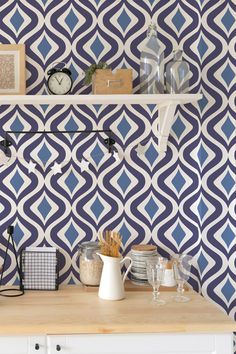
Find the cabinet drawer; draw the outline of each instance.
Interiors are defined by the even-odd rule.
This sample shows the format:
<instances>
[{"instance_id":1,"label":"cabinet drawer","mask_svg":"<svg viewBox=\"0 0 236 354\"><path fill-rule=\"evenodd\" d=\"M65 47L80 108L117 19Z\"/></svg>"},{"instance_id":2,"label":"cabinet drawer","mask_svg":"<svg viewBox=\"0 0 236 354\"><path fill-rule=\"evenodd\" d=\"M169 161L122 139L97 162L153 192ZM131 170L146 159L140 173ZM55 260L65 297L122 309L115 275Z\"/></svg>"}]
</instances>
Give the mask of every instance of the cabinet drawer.
<instances>
[{"instance_id":1,"label":"cabinet drawer","mask_svg":"<svg viewBox=\"0 0 236 354\"><path fill-rule=\"evenodd\" d=\"M29 353L28 349L29 345L29 338L27 337L20 337L3 336L5 337L0 337L0 353L3 354L22 354Z\"/></svg>"},{"instance_id":2,"label":"cabinet drawer","mask_svg":"<svg viewBox=\"0 0 236 354\"><path fill-rule=\"evenodd\" d=\"M212 334L126 334L117 334L113 335L109 334L97 334L95 335L79 335L57 336L48 336L48 342L49 354L135 354L213 354L233 354L233 339L231 334L220 334L216 335Z\"/></svg>"},{"instance_id":3,"label":"cabinet drawer","mask_svg":"<svg viewBox=\"0 0 236 354\"><path fill-rule=\"evenodd\" d=\"M0 336L0 354L46 354L46 337L42 336Z\"/></svg>"}]
</instances>

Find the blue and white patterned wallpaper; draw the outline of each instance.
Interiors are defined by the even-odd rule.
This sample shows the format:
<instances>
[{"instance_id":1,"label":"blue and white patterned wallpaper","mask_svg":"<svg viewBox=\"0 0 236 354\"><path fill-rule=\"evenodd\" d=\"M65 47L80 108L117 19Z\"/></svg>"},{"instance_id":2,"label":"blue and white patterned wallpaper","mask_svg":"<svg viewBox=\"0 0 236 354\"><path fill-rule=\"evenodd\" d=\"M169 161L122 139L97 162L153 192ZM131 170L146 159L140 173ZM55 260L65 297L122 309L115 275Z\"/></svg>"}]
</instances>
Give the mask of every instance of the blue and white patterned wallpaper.
<instances>
[{"instance_id":1,"label":"blue and white patterned wallpaper","mask_svg":"<svg viewBox=\"0 0 236 354\"><path fill-rule=\"evenodd\" d=\"M171 255L177 252L186 252L195 256L195 265L191 282L196 290L201 290L234 317L236 301L235 288L235 228L235 84L235 17L236 5L234 1L197 0L193 1L159 0L40 0L22 1L10 0L0 6L0 43L26 43L27 94L46 94L46 72L54 61L65 61L71 69L75 81L73 94L91 93L91 87L83 86L83 72L91 64L100 60L108 62L113 69L122 67L133 68L134 94L139 90L139 63L140 53L149 23L153 20L157 25L159 38L165 51L165 62L171 61L173 48L181 47L193 73L190 84L192 93L203 92L205 98L197 105L188 104L177 109L169 140L166 154L158 154L158 139L152 132L152 126L159 114L155 106L114 106L44 106L0 106L0 131L3 138L5 130L54 130L113 129L120 161L116 161L113 156L107 156L103 141L104 135L63 134L59 135L13 135L12 157L8 165L0 167L0 213L1 257L6 243L6 229L9 224L15 224L15 239L19 250L30 245L52 245L60 248L62 253L60 275L60 282L78 282L79 272L76 262L78 242L95 239L99 230L114 229L121 231L124 242L124 253L128 252L133 243L155 242L163 255ZM15 278L15 268L10 255L8 262L9 267L4 276L5 282L13 282ZM63 165L62 174L53 175L51 168L55 161ZM81 172L78 162L84 157L90 163L88 171ZM37 164L35 173L28 174L28 164L31 159ZM139 143L146 146L145 154L138 156L136 150Z\"/></svg>"}]
</instances>

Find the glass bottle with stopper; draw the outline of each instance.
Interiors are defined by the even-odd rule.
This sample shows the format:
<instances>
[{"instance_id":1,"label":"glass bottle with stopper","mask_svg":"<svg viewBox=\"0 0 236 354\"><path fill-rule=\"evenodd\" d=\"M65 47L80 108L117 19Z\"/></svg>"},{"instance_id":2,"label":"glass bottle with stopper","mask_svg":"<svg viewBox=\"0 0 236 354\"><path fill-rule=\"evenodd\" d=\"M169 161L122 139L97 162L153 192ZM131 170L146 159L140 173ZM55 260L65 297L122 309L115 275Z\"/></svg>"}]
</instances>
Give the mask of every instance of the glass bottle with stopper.
<instances>
[{"instance_id":1,"label":"glass bottle with stopper","mask_svg":"<svg viewBox=\"0 0 236 354\"><path fill-rule=\"evenodd\" d=\"M174 51L174 56L173 61L172 61L167 64L166 71L166 83L167 93L173 94L188 93L189 89L189 85L190 73L189 64L186 62L182 60L182 50L178 50Z\"/></svg>"},{"instance_id":2,"label":"glass bottle with stopper","mask_svg":"<svg viewBox=\"0 0 236 354\"><path fill-rule=\"evenodd\" d=\"M143 49L141 53L140 64L140 94L164 94L164 53L159 42L157 38L157 30L156 25L152 23L148 28L147 37Z\"/></svg>"}]
</instances>

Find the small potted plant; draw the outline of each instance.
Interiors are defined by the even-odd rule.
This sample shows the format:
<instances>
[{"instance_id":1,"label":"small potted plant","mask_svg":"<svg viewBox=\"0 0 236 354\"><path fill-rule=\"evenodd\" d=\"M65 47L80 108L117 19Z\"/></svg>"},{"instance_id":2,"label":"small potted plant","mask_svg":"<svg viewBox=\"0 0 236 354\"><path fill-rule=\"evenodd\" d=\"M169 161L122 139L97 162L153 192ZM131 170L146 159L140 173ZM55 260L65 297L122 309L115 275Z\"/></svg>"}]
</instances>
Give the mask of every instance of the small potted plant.
<instances>
[{"instance_id":1,"label":"small potted plant","mask_svg":"<svg viewBox=\"0 0 236 354\"><path fill-rule=\"evenodd\" d=\"M89 85L92 83L93 75L95 74L96 70L99 70L110 69L110 66L105 62L99 62L98 64L94 64L90 65L86 71L85 72L84 84L88 86Z\"/></svg>"}]
</instances>

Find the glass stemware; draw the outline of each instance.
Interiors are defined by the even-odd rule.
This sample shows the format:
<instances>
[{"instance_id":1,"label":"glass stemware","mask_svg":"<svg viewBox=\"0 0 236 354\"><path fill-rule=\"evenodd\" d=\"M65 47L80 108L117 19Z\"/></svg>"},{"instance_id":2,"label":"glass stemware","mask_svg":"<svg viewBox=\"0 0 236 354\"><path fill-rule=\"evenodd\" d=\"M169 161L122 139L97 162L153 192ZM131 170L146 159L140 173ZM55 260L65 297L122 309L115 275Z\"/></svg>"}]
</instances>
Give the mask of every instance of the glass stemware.
<instances>
[{"instance_id":1,"label":"glass stemware","mask_svg":"<svg viewBox=\"0 0 236 354\"><path fill-rule=\"evenodd\" d=\"M173 258L173 266L174 276L177 283L177 293L174 299L177 302L186 302L190 301L190 298L184 295L184 290L185 292L184 285L186 283L189 278L191 271L191 264L192 256L190 256L186 254L182 254L177 256Z\"/></svg>"},{"instance_id":2,"label":"glass stemware","mask_svg":"<svg viewBox=\"0 0 236 354\"><path fill-rule=\"evenodd\" d=\"M153 288L153 302L154 302L158 305L163 305L167 302L159 298L160 293L159 292L159 288L163 279L165 270L166 269L167 259L166 259L162 257L153 257L146 262L147 269L147 273L148 281Z\"/></svg>"}]
</instances>

